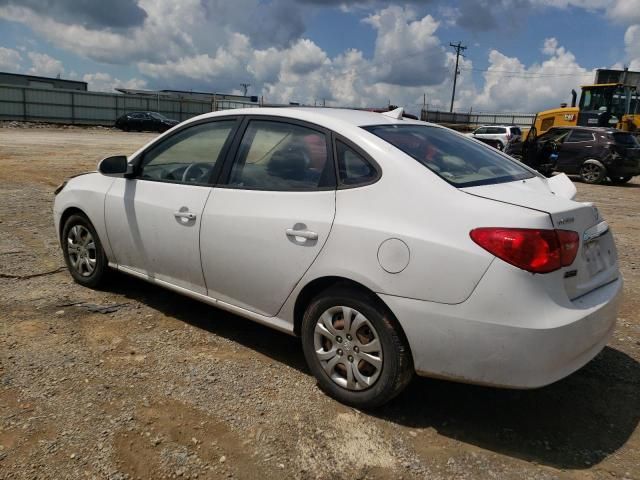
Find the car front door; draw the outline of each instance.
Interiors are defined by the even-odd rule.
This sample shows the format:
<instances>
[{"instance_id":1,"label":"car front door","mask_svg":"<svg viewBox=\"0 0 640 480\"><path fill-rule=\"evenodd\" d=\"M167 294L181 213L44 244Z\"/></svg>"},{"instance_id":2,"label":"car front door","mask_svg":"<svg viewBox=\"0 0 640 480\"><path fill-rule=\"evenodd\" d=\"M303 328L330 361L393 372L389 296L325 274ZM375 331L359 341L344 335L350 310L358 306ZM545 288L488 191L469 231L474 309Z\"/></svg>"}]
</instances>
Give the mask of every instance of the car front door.
<instances>
[{"instance_id":1,"label":"car front door","mask_svg":"<svg viewBox=\"0 0 640 480\"><path fill-rule=\"evenodd\" d=\"M135 160L137 167L136 178L117 178L105 197L105 215L108 237L118 266L142 275L150 279L163 281L205 295L206 291L200 260L199 235L203 209L212 191L211 181L219 172L223 158L230 145L230 140L237 123L235 118L202 123L186 127L153 145Z\"/></svg>"},{"instance_id":2,"label":"car front door","mask_svg":"<svg viewBox=\"0 0 640 480\"><path fill-rule=\"evenodd\" d=\"M320 252L328 237L335 214L335 173L329 133L318 127L275 119L254 117L246 120L243 135L237 139L233 161L225 165L223 176L224 184L216 189L203 211L201 233L202 266L210 297L269 317L276 314L290 293Z\"/></svg>"},{"instance_id":3,"label":"car front door","mask_svg":"<svg viewBox=\"0 0 640 480\"><path fill-rule=\"evenodd\" d=\"M485 136L487 133L487 128L485 127L479 127L481 128L477 128L473 133L473 136Z\"/></svg>"},{"instance_id":4,"label":"car front door","mask_svg":"<svg viewBox=\"0 0 640 480\"><path fill-rule=\"evenodd\" d=\"M583 160L590 155L594 147L595 141L593 133L588 130L575 129L571 131L564 141L559 149L558 155L557 170L566 173L578 173Z\"/></svg>"},{"instance_id":5,"label":"car front door","mask_svg":"<svg viewBox=\"0 0 640 480\"><path fill-rule=\"evenodd\" d=\"M140 113L135 112L127 115L127 120L129 129L132 130L141 130L142 128L142 113Z\"/></svg>"}]
</instances>

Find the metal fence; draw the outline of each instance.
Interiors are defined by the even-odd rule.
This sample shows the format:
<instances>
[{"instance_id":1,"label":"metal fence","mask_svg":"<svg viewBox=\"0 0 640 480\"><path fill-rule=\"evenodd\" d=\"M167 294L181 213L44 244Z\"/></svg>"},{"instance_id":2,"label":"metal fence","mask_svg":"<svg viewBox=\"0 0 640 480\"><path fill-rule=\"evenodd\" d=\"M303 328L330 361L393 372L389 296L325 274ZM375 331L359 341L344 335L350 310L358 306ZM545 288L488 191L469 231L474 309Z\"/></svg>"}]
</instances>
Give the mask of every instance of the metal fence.
<instances>
[{"instance_id":1,"label":"metal fence","mask_svg":"<svg viewBox=\"0 0 640 480\"><path fill-rule=\"evenodd\" d=\"M450 124L474 126L479 125L513 125L525 127L531 126L535 118L535 114L523 113L491 113L453 112L449 112L422 110L421 115L422 120L440 124Z\"/></svg>"},{"instance_id":2,"label":"metal fence","mask_svg":"<svg viewBox=\"0 0 640 480\"><path fill-rule=\"evenodd\" d=\"M206 101L175 98L158 95L158 97L41 88L10 85L0 85L0 120L9 120L91 125L104 125L111 126L119 116L132 111L154 111L176 120L181 121L208 112L232 108L257 107L259 104L224 100L210 102Z\"/></svg>"}]
</instances>

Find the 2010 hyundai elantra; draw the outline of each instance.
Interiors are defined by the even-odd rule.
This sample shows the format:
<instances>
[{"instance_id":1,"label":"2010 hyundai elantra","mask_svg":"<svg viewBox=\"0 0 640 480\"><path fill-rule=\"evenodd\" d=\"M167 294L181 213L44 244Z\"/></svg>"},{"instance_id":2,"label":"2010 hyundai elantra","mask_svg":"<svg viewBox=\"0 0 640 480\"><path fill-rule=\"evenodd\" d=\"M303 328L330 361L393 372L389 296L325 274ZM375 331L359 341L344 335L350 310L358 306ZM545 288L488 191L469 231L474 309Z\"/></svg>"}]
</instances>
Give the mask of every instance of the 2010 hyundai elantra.
<instances>
[{"instance_id":1,"label":"2010 hyundai elantra","mask_svg":"<svg viewBox=\"0 0 640 480\"><path fill-rule=\"evenodd\" d=\"M265 108L211 113L183 122L131 155L105 158L95 172L74 177L58 188L54 206L55 224L70 273L79 284L95 288L112 268L128 273L293 335L299 335L307 362L322 389L338 400L359 407L372 407L390 400L404 388L415 373L480 384L520 388L540 387L565 377L592 359L606 344L614 328L622 286L614 241L608 226L592 204L573 201L576 189L564 174L548 179L491 148L443 127L403 118L401 110L386 114L340 109Z\"/></svg>"}]
</instances>

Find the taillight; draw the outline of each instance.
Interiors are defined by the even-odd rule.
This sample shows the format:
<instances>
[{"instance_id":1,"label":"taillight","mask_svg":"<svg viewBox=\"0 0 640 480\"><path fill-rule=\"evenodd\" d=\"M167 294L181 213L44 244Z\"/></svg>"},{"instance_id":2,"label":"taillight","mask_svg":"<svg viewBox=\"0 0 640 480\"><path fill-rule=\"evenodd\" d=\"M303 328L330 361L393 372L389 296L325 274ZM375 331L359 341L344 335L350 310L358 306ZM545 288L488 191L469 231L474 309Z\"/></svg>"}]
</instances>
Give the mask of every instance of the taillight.
<instances>
[{"instance_id":1,"label":"taillight","mask_svg":"<svg viewBox=\"0 0 640 480\"><path fill-rule=\"evenodd\" d=\"M569 266L574 262L579 248L579 236L577 232L565 230L556 230L560 244L561 254L561 260L562 266Z\"/></svg>"},{"instance_id":2,"label":"taillight","mask_svg":"<svg viewBox=\"0 0 640 480\"><path fill-rule=\"evenodd\" d=\"M511 140L512 136L510 133L506 135L507 140Z\"/></svg>"},{"instance_id":3,"label":"taillight","mask_svg":"<svg viewBox=\"0 0 640 480\"><path fill-rule=\"evenodd\" d=\"M575 259L579 245L579 237L576 232L561 230L533 229L491 227L487 228L478 228L471 231L470 236L474 242L497 257L517 267L533 273L547 273L557 270L563 266L571 265Z\"/></svg>"}]
</instances>

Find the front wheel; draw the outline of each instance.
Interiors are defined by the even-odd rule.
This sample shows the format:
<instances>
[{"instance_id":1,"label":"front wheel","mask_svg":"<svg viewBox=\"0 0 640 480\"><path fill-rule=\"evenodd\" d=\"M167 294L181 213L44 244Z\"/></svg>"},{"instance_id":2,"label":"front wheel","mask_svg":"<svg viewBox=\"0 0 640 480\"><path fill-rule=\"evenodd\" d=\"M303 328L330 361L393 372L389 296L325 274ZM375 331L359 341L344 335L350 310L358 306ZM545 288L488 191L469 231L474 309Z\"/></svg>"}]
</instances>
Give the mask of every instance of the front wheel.
<instances>
[{"instance_id":1,"label":"front wheel","mask_svg":"<svg viewBox=\"0 0 640 480\"><path fill-rule=\"evenodd\" d=\"M590 184L599 184L603 182L606 177L606 172L603 167L596 163L584 163L580 170L580 176L583 182Z\"/></svg>"},{"instance_id":2,"label":"front wheel","mask_svg":"<svg viewBox=\"0 0 640 480\"><path fill-rule=\"evenodd\" d=\"M353 288L338 288L334 287L314 299L306 310L302 325L302 344L306 360L321 389L340 402L359 408L373 408L388 402L403 390L413 377L414 371L410 350L403 333L395 320L376 296Z\"/></svg>"},{"instance_id":3,"label":"front wheel","mask_svg":"<svg viewBox=\"0 0 640 480\"><path fill-rule=\"evenodd\" d=\"M64 225L62 233L62 246L65 262L72 276L77 283L90 288L96 288L104 281L107 271L107 260L99 238L92 224L84 215L74 214L67 219Z\"/></svg>"}]
</instances>

